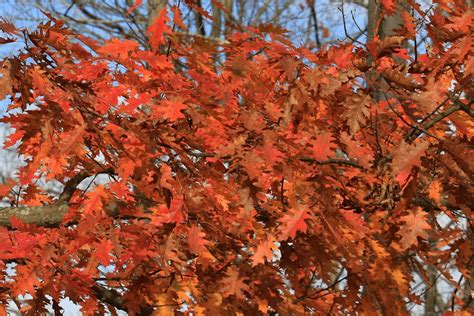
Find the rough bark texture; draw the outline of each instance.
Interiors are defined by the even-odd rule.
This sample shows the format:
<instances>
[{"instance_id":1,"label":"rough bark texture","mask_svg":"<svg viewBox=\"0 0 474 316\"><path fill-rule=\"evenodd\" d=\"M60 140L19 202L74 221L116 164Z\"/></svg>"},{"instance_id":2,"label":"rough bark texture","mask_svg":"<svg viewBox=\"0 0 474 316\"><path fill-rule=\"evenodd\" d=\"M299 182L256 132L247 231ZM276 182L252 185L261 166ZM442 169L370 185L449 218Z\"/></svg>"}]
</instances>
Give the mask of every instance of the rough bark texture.
<instances>
[{"instance_id":1,"label":"rough bark texture","mask_svg":"<svg viewBox=\"0 0 474 316\"><path fill-rule=\"evenodd\" d=\"M68 204L62 204L58 205L54 204L52 205L47 205L32 207L25 206L15 207L8 207L0 209L0 226L7 227L11 227L11 218L15 217L22 221L26 223L33 224L40 226L49 227L59 226L64 216L68 211Z\"/></svg>"}]
</instances>

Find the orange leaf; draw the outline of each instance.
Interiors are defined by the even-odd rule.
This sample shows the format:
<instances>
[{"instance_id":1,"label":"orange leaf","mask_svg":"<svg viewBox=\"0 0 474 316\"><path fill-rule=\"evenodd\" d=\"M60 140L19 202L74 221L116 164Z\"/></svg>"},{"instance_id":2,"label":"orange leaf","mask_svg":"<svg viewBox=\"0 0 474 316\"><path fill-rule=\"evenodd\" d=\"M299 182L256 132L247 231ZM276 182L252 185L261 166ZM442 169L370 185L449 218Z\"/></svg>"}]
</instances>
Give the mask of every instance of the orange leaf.
<instances>
[{"instance_id":1,"label":"orange leaf","mask_svg":"<svg viewBox=\"0 0 474 316\"><path fill-rule=\"evenodd\" d=\"M279 249L278 248L276 244L276 239L273 235L269 235L265 240L261 241L255 249L252 258L252 265L255 266L259 264L263 264L265 261L265 259L269 261L273 258L274 254L274 252Z\"/></svg>"},{"instance_id":2,"label":"orange leaf","mask_svg":"<svg viewBox=\"0 0 474 316\"><path fill-rule=\"evenodd\" d=\"M428 232L431 228L427 221L427 215L423 210L417 209L409 214L400 218L401 221L404 222L398 234L401 238L400 243L401 247L405 250L417 244L418 242L417 238L428 239Z\"/></svg>"},{"instance_id":3,"label":"orange leaf","mask_svg":"<svg viewBox=\"0 0 474 316\"><path fill-rule=\"evenodd\" d=\"M420 159L424 154L430 143L423 140L419 140L412 144L407 143L404 141L401 142L395 152L392 163L392 172L396 180L400 183L404 183L410 174L413 167L420 165Z\"/></svg>"},{"instance_id":4,"label":"orange leaf","mask_svg":"<svg viewBox=\"0 0 474 316\"><path fill-rule=\"evenodd\" d=\"M154 213L152 222L157 225L161 225L165 223L179 223L183 221L184 217L181 209L183 205L183 200L179 198L175 198L171 200L171 204L169 208L164 205L158 207L150 208Z\"/></svg>"},{"instance_id":5,"label":"orange leaf","mask_svg":"<svg viewBox=\"0 0 474 316\"><path fill-rule=\"evenodd\" d=\"M191 227L189 227L188 234L188 242L189 248L193 253L198 254L198 255L203 253L208 252L206 246L209 242L209 241L205 239L206 235L197 225L191 225Z\"/></svg>"},{"instance_id":6,"label":"orange leaf","mask_svg":"<svg viewBox=\"0 0 474 316\"><path fill-rule=\"evenodd\" d=\"M238 299L245 299L244 292L250 292L250 287L244 283L244 279L239 275L239 271L237 267L232 267L227 270L226 276L222 281L222 285L221 290L224 297L234 296Z\"/></svg>"},{"instance_id":7,"label":"orange leaf","mask_svg":"<svg viewBox=\"0 0 474 316\"><path fill-rule=\"evenodd\" d=\"M114 248L114 246L111 240L107 239L104 239L106 240L102 240L99 244L97 244L95 249L94 254L99 260L100 263L104 266L110 265L111 253Z\"/></svg>"},{"instance_id":8,"label":"orange leaf","mask_svg":"<svg viewBox=\"0 0 474 316\"><path fill-rule=\"evenodd\" d=\"M125 39L121 40L113 38L106 42L104 46L101 47L98 51L101 53L120 58L125 58L129 57L130 52L136 51L139 47L138 43L134 41Z\"/></svg>"},{"instance_id":9,"label":"orange leaf","mask_svg":"<svg viewBox=\"0 0 474 316\"><path fill-rule=\"evenodd\" d=\"M181 13L178 7L173 5L171 9L173 13L173 24L179 27L183 30L186 30L187 28L182 19Z\"/></svg>"},{"instance_id":10,"label":"orange leaf","mask_svg":"<svg viewBox=\"0 0 474 316\"><path fill-rule=\"evenodd\" d=\"M149 41L151 46L154 51L158 51L160 45L165 43L164 33L169 33L169 28L166 23L169 19L168 17L166 7L160 11L160 12L149 27L147 31L150 36Z\"/></svg>"},{"instance_id":11,"label":"orange leaf","mask_svg":"<svg viewBox=\"0 0 474 316\"><path fill-rule=\"evenodd\" d=\"M385 11L388 15L392 15L394 13L394 9L395 5L394 0L381 0L381 3Z\"/></svg>"},{"instance_id":12,"label":"orange leaf","mask_svg":"<svg viewBox=\"0 0 474 316\"><path fill-rule=\"evenodd\" d=\"M334 155L334 149L336 146L333 142L334 139L330 132L324 132L322 133L317 135L316 137L316 141L313 143L312 147L313 151L312 153L312 157L318 160L325 160Z\"/></svg>"},{"instance_id":13,"label":"orange leaf","mask_svg":"<svg viewBox=\"0 0 474 316\"><path fill-rule=\"evenodd\" d=\"M307 228L307 224L304 221L310 218L307 209L303 208L299 210L293 209L289 210L287 214L284 215L281 219L280 231L279 240L285 240L289 238L295 238L297 231L305 232Z\"/></svg>"},{"instance_id":14,"label":"orange leaf","mask_svg":"<svg viewBox=\"0 0 474 316\"><path fill-rule=\"evenodd\" d=\"M0 184L0 198L3 197L4 197L11 192L11 188L12 189L14 185L15 187L16 182L11 179L10 179L5 182L6 183Z\"/></svg>"}]
</instances>

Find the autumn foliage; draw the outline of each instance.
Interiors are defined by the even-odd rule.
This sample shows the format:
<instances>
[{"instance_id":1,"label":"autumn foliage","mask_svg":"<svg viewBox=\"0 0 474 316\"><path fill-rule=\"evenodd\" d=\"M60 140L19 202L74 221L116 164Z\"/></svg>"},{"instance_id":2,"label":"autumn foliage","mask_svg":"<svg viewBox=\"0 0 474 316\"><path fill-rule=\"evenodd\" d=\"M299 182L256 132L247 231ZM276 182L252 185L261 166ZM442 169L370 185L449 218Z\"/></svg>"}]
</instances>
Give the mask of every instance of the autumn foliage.
<instances>
[{"instance_id":1,"label":"autumn foliage","mask_svg":"<svg viewBox=\"0 0 474 316\"><path fill-rule=\"evenodd\" d=\"M364 45L354 42L328 46L316 52L294 46L279 29L266 26L236 30L220 42L174 33L171 26L181 22L178 7L163 9L149 29L149 48L144 48L132 40L111 39L103 44L73 33L52 17L33 31L18 30L5 20L0 25L5 35L0 42L27 40L22 52L1 62L1 99L10 96L9 114L1 120L15 129L5 146L17 145L26 163L18 172L18 178L1 185L2 196L12 204L11 215L0 230L0 313L20 295L30 294L22 307L25 314L41 313L50 301L57 312L60 299L66 296L81 306L85 315L117 308L136 314L192 312L196 315L334 314L406 315L408 302L422 303L413 286L415 273L428 283L427 266L435 267L454 288L455 310L468 309L460 283L450 274L454 268L470 280L472 247L467 231L471 224L474 191L472 81L474 66L472 38L473 12L459 1L441 1L427 13L411 2L418 19L407 13L395 36L375 38ZM36 184L40 177L66 184L62 197L51 197ZM424 29L432 45L415 54L406 48L418 30ZM76 187L100 174L108 175L110 181L94 186ZM29 220L28 213L59 214L59 220ZM390 0L382 2L387 14L393 13ZM6 273L9 264L16 273Z\"/></svg>"}]
</instances>

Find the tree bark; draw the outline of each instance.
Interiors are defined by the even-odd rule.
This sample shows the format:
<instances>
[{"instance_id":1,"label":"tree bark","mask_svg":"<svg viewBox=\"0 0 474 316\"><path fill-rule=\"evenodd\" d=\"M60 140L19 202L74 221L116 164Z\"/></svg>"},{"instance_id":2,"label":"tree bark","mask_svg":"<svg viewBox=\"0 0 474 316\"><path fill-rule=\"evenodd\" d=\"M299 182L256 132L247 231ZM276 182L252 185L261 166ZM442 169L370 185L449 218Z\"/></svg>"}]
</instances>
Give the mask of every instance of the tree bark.
<instances>
[{"instance_id":1,"label":"tree bark","mask_svg":"<svg viewBox=\"0 0 474 316\"><path fill-rule=\"evenodd\" d=\"M368 23L367 28L368 36L367 40L373 39L375 35L379 35L380 39L384 38L388 36L394 35L394 30L398 28L403 24L403 20L401 15L406 5L405 1L397 1L395 11L391 16L385 15L382 19L378 27L377 23L380 17L381 12L381 8L379 3L375 0L369 0L368 11Z\"/></svg>"},{"instance_id":2,"label":"tree bark","mask_svg":"<svg viewBox=\"0 0 474 316\"><path fill-rule=\"evenodd\" d=\"M167 1L163 0L148 0L147 7L148 12L147 21L147 26L151 25L153 22L155 18L160 11L166 7Z\"/></svg>"},{"instance_id":3,"label":"tree bark","mask_svg":"<svg viewBox=\"0 0 474 316\"><path fill-rule=\"evenodd\" d=\"M23 222L30 224L34 224L38 226L49 227L56 227L60 225L64 216L68 211L68 206L65 202L60 204L56 204L39 206L30 206L10 207L0 208L0 226L10 228L11 226L11 218L15 217Z\"/></svg>"}]
</instances>

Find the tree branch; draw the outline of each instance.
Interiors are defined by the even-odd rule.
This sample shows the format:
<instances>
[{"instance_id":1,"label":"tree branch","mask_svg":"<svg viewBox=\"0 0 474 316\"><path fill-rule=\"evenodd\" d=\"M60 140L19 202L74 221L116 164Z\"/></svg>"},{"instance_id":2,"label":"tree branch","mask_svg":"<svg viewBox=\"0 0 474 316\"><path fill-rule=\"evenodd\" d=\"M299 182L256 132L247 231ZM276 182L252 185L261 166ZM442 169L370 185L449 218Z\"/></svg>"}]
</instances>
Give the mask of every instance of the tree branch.
<instances>
[{"instance_id":1,"label":"tree branch","mask_svg":"<svg viewBox=\"0 0 474 316\"><path fill-rule=\"evenodd\" d=\"M298 160L303 162L312 163L320 165L330 165L328 164L342 165L351 166L356 168L363 169L363 167L353 160L345 159L336 159L318 160L311 157L301 156L302 157L297 157ZM216 157L216 155L212 153L202 152L194 152L188 151L187 154L194 157L201 158L212 157ZM231 158L228 156L223 156L222 159L226 159Z\"/></svg>"},{"instance_id":2,"label":"tree branch","mask_svg":"<svg viewBox=\"0 0 474 316\"><path fill-rule=\"evenodd\" d=\"M37 206L31 206L9 207L0 208L0 226L3 227L11 228L11 218L15 217L24 222L30 224L34 224L38 226L49 227L56 227L60 225L64 216L68 211L68 205L64 203L62 204L57 204Z\"/></svg>"},{"instance_id":3,"label":"tree branch","mask_svg":"<svg viewBox=\"0 0 474 316\"><path fill-rule=\"evenodd\" d=\"M127 308L123 305L125 305L123 300L121 294L113 290L107 289L98 285L93 285L92 289L94 293L100 300L113 306L126 312L127 312Z\"/></svg>"},{"instance_id":4,"label":"tree branch","mask_svg":"<svg viewBox=\"0 0 474 316\"><path fill-rule=\"evenodd\" d=\"M409 133L407 139L408 141L412 141L418 137L427 130L431 128L437 123L455 112L459 110L462 110L472 117L474 115L473 110L469 106L473 104L466 105L459 102L449 108L445 111L436 115L429 121L423 125L422 129L418 129Z\"/></svg>"}]
</instances>

